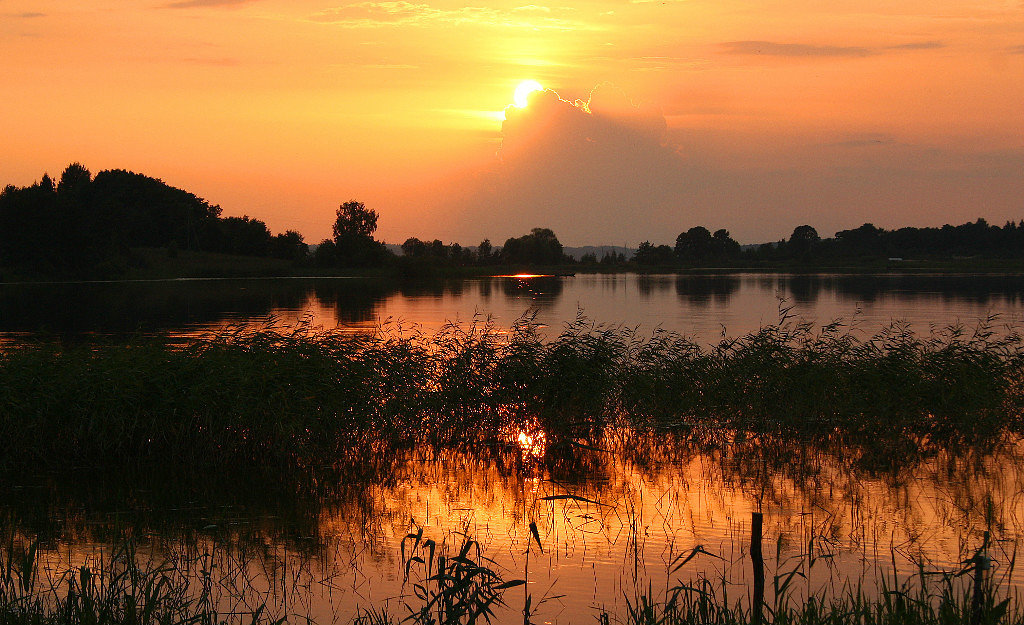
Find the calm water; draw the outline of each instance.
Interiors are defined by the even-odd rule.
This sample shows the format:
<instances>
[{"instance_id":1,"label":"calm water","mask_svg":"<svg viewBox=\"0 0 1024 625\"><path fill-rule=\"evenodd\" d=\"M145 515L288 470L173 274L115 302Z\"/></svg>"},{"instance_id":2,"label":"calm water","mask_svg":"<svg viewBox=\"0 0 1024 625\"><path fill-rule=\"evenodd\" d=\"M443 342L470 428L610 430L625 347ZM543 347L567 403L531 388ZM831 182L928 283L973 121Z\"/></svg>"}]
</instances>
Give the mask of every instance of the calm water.
<instances>
[{"instance_id":1,"label":"calm water","mask_svg":"<svg viewBox=\"0 0 1024 625\"><path fill-rule=\"evenodd\" d=\"M735 336L778 321L780 307L791 307L791 314L821 323L841 319L869 333L896 320L907 321L918 333L959 322L971 327L990 315L998 315L999 325L1024 320L1024 275L810 275L738 274L703 276L578 275L573 277L494 278L408 283L366 279L193 280L23 285L0 285L0 333L7 336L44 333L72 339L91 334L122 334L160 332L189 335L236 323L262 322L270 317L287 326L305 319L324 327L372 328L388 320L432 331L449 321L465 322L488 315L505 327L530 310L555 332L580 311L593 321L674 330L710 343L724 334Z\"/></svg>"},{"instance_id":2,"label":"calm water","mask_svg":"<svg viewBox=\"0 0 1024 625\"><path fill-rule=\"evenodd\" d=\"M931 576L956 573L980 545L984 530L992 530L995 579L1014 594L1024 590L1024 575L1010 566L1024 535L1024 446L1018 441L990 454L944 452L903 462L866 458L862 451L811 449L792 441L750 441L715 449L679 444L661 437L623 451L610 440L604 447L615 453L587 454L540 462L528 442L506 454L479 458L457 453L393 459L371 479L341 480L331 495L314 499L254 491L260 486L241 485L221 491L165 488L128 490L117 484L13 490L0 505L3 516L25 540L40 539L46 574L55 579L70 568L109 559L119 531L137 537L142 558L173 562L199 579L210 572L223 609L250 609L266 601L277 615L309 616L318 622L347 622L360 607L389 605L393 613L404 614L401 603L412 587L403 583L401 540L422 527L425 536L456 550L466 534L480 541L506 579L526 579L535 604L544 597L533 622L591 623L599 607L621 614L639 589L661 592L667 587L705 577L735 598L747 597L751 511L762 510L765 516L764 546L770 601L772 577L800 570L792 597L841 589L843 584L863 582L869 594L880 577L914 585L920 570ZM522 622L523 593L516 588L498 622ZM677 557L699 547L705 552L674 572ZM530 539L529 522L537 523L543 554Z\"/></svg>"},{"instance_id":3,"label":"calm water","mask_svg":"<svg viewBox=\"0 0 1024 625\"><path fill-rule=\"evenodd\" d=\"M484 457L450 453L390 457L313 495L259 485L195 486L181 489L111 483L0 485L0 527L12 528L20 540L39 540L50 574L110 556L114 533L129 531L142 545L140 553L195 571L215 571L225 606L241 608L266 600L278 614L310 615L319 622L347 622L358 606L389 604L396 615L411 586L403 583L400 542L411 530L456 548L463 533L479 540L507 579L526 578L537 609L535 622L591 623L598 606L620 612L638 589L658 589L703 577L727 586L732 597L747 596L750 512L764 511L768 578L800 568L796 596L864 579L870 588L881 575L956 572L980 545L983 531L993 532L994 575L1014 592L1024 592L1024 573L1009 566L1024 536L1024 443L1017 440L987 451L938 449L919 457L878 457L869 449L826 449L791 440L742 440L709 445L660 437L624 441L611 435L602 452L544 455L543 442L511 432L509 449ZM529 311L553 333L580 310L594 321L667 328L709 342L778 321L780 304L801 318L823 322L841 318L866 334L899 319L921 332L959 322L971 326L994 314L998 324L1018 324L1024 314L1024 276L975 275L744 275L720 276L587 276L520 279L500 277L425 284L406 284L356 279L224 280L0 286L0 333L12 340L40 334L75 340L101 335L165 332L184 336L238 323L299 323L369 330L389 319L428 330L489 314L502 327ZM523 593L516 589L500 621L522 622ZM705 552L674 573L671 562L699 545ZM529 522L538 526L543 552L530 545Z\"/></svg>"}]
</instances>

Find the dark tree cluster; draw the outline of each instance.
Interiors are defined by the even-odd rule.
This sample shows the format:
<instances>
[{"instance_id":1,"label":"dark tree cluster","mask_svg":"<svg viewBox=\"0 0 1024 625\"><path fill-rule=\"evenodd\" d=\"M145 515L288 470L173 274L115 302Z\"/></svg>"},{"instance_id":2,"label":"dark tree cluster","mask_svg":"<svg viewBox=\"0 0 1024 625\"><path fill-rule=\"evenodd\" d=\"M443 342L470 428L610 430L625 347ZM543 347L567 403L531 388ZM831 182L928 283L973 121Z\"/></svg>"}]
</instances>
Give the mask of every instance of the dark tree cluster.
<instances>
[{"instance_id":1,"label":"dark tree cluster","mask_svg":"<svg viewBox=\"0 0 1024 625\"><path fill-rule=\"evenodd\" d=\"M802 263L862 263L893 259L909 260L913 259L952 260L974 257L993 259L1024 258L1024 222L1008 221L1003 227L988 224L986 220L980 219L956 226L950 225L923 228L907 227L894 230L888 230L866 223L857 228L840 231L832 238L821 239L813 227L806 225L797 227L789 239L770 244L765 244L750 253L750 259Z\"/></svg>"},{"instance_id":2,"label":"dark tree cluster","mask_svg":"<svg viewBox=\"0 0 1024 625\"><path fill-rule=\"evenodd\" d=\"M314 260L317 265L323 267L341 266L352 267L370 267L382 265L392 256L383 243L374 239L373 235L377 228L378 214L375 210L369 209L362 203L353 200L340 205L336 212L336 219L332 226L333 238L323 240L317 247L314 254Z\"/></svg>"},{"instance_id":3,"label":"dark tree cluster","mask_svg":"<svg viewBox=\"0 0 1024 625\"><path fill-rule=\"evenodd\" d=\"M741 245L732 239L728 230L720 229L712 233L702 225L691 228L677 236L675 246L661 245L656 246L647 241L642 242L631 259L633 263L642 267L707 266L733 264L742 257ZM620 264L626 260L607 256L601 262L605 264Z\"/></svg>"},{"instance_id":4,"label":"dark tree cluster","mask_svg":"<svg viewBox=\"0 0 1024 625\"><path fill-rule=\"evenodd\" d=\"M476 248L464 247L457 243L445 244L441 240L425 241L415 237L408 238L401 246L404 262L435 266L476 266L517 265L522 266L555 265L575 262L564 254L562 245L553 231L546 228L533 228L529 234L507 239L503 246L495 248L488 239L484 239Z\"/></svg>"},{"instance_id":5,"label":"dark tree cluster","mask_svg":"<svg viewBox=\"0 0 1024 625\"><path fill-rule=\"evenodd\" d=\"M545 228L533 228L529 234L516 238L509 238L496 256L503 262L509 264L548 265L556 265L566 262L563 247L552 230Z\"/></svg>"},{"instance_id":6,"label":"dark tree cluster","mask_svg":"<svg viewBox=\"0 0 1024 625\"><path fill-rule=\"evenodd\" d=\"M805 224L796 227L789 238L744 249L723 229L711 234L708 229L700 226L691 228L677 237L674 249L664 245L656 247L647 242L642 243L631 261L640 266L683 267L788 264L800 265L845 263L859 264L894 259L953 259L970 257L993 258L1024 258L1024 222L1008 222L1002 227L991 225L981 218L976 221L954 226L921 228L907 227L889 231L867 223L857 228L837 232L834 238L821 238L815 228Z\"/></svg>"},{"instance_id":7,"label":"dark tree cluster","mask_svg":"<svg viewBox=\"0 0 1024 625\"><path fill-rule=\"evenodd\" d=\"M446 245L441 241L437 239L430 241L424 241L412 236L401 245L403 256L411 260L453 266L468 266L480 264L481 257L479 253L480 249L486 248L488 256L490 252L490 243L486 239L478 248L478 252L474 252L471 248L465 248L456 242Z\"/></svg>"},{"instance_id":8,"label":"dark tree cluster","mask_svg":"<svg viewBox=\"0 0 1024 625\"><path fill-rule=\"evenodd\" d=\"M396 266L409 274L444 267L491 266L550 266L573 263L552 229L536 228L495 248L487 238L475 248L412 237L403 242L399 259L374 237L380 214L357 201L346 202L337 209L331 237L320 242L311 253L299 232L289 230L274 236L263 221L248 216L222 218L220 207L186 191L169 186L161 180L123 170L102 171L94 177L81 163L70 164L56 182L45 174L39 182L24 188L8 186L0 193L0 266L30 268L33 273L63 276L117 275L137 259L131 248L164 248L172 257L180 250L219 252L237 255L278 258L325 268ZM957 226L885 230L868 223L823 239L811 225L796 226L789 238L743 249L726 230L694 226L676 236L674 247L642 242L631 258L615 250L598 259L594 253L585 254L580 262L606 270L621 268L657 268L853 264L889 259L1024 258L1024 221L995 226L980 219Z\"/></svg>"},{"instance_id":9,"label":"dark tree cluster","mask_svg":"<svg viewBox=\"0 0 1024 625\"><path fill-rule=\"evenodd\" d=\"M83 165L75 163L68 166L56 183L45 174L39 182L23 189L8 185L0 194L0 264L7 266L28 266L38 272L61 275L88 275L115 273L127 267L132 257L130 248L139 247L165 248L172 253L178 250L197 250L295 259L306 254L306 247L300 234L290 231L273 237L264 222L247 217L220 218L221 208L185 191L172 187L157 179L123 170L101 171L94 177Z\"/></svg>"}]
</instances>

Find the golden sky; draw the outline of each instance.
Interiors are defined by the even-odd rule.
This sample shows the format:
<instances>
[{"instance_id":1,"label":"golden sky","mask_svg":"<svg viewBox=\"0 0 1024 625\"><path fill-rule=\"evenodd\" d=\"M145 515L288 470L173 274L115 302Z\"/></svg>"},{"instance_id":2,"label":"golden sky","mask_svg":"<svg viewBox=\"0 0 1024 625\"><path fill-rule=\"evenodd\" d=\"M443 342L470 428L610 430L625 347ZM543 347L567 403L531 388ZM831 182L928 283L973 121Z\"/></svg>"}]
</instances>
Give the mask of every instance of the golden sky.
<instances>
[{"instance_id":1,"label":"golden sky","mask_svg":"<svg viewBox=\"0 0 1024 625\"><path fill-rule=\"evenodd\" d=\"M222 206L225 214L264 218L272 230L297 229L312 243L327 235L338 203L357 198L381 213L379 237L397 243L410 236L474 244L486 236L498 242L536 226L551 227L566 244L668 243L693 224L728 228L742 244L781 238L805 222L824 235L869 221L884 227L1024 219L1024 5L1023 1L737 0L566 0L555 3L444 1L339 2L330 0L0 1L0 138L0 184L26 185L77 160L95 171L119 167L161 178ZM529 106L504 113L518 84L530 78L554 92L535 92Z\"/></svg>"}]
</instances>

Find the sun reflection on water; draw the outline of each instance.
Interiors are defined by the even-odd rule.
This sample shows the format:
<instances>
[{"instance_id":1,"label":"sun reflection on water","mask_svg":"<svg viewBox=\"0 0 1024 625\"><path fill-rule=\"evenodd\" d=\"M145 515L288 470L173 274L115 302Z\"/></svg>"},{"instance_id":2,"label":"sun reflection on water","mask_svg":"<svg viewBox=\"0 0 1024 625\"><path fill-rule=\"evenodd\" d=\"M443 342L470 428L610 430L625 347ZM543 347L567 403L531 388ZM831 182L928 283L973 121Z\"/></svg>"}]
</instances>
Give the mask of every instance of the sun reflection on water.
<instances>
[{"instance_id":1,"label":"sun reflection on water","mask_svg":"<svg viewBox=\"0 0 1024 625\"><path fill-rule=\"evenodd\" d=\"M544 457L547 449L547 435L543 430L539 429L528 430L524 429L519 429L516 435L516 442L520 448L524 457L527 458L539 459Z\"/></svg>"}]
</instances>

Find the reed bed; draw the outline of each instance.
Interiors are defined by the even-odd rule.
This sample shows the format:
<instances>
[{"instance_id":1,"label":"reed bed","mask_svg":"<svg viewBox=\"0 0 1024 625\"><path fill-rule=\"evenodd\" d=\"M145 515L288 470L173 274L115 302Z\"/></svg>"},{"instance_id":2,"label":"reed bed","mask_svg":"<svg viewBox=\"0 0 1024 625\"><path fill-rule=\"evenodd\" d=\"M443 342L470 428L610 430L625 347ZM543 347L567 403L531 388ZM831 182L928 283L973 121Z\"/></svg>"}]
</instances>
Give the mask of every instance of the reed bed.
<instances>
[{"instance_id":1,"label":"reed bed","mask_svg":"<svg viewBox=\"0 0 1024 625\"><path fill-rule=\"evenodd\" d=\"M988 443L1022 431L1024 340L1016 331L994 332L992 320L971 330L955 326L920 337L899 323L869 337L836 323L818 328L786 318L757 332L704 347L678 334L661 332L645 335L629 327L597 325L581 316L550 338L527 318L505 331L486 321L450 326L431 336L386 326L371 335L274 326L235 328L184 343L155 339L73 345L35 344L3 347L0 359L0 473L111 470L182 470L202 474L209 469L281 475L283 471L368 462L400 447L505 444L514 430L543 430L551 449L561 444L591 445L611 427L717 436L722 432L815 439L841 439L849 444L922 448L940 442Z\"/></svg>"}]
</instances>

